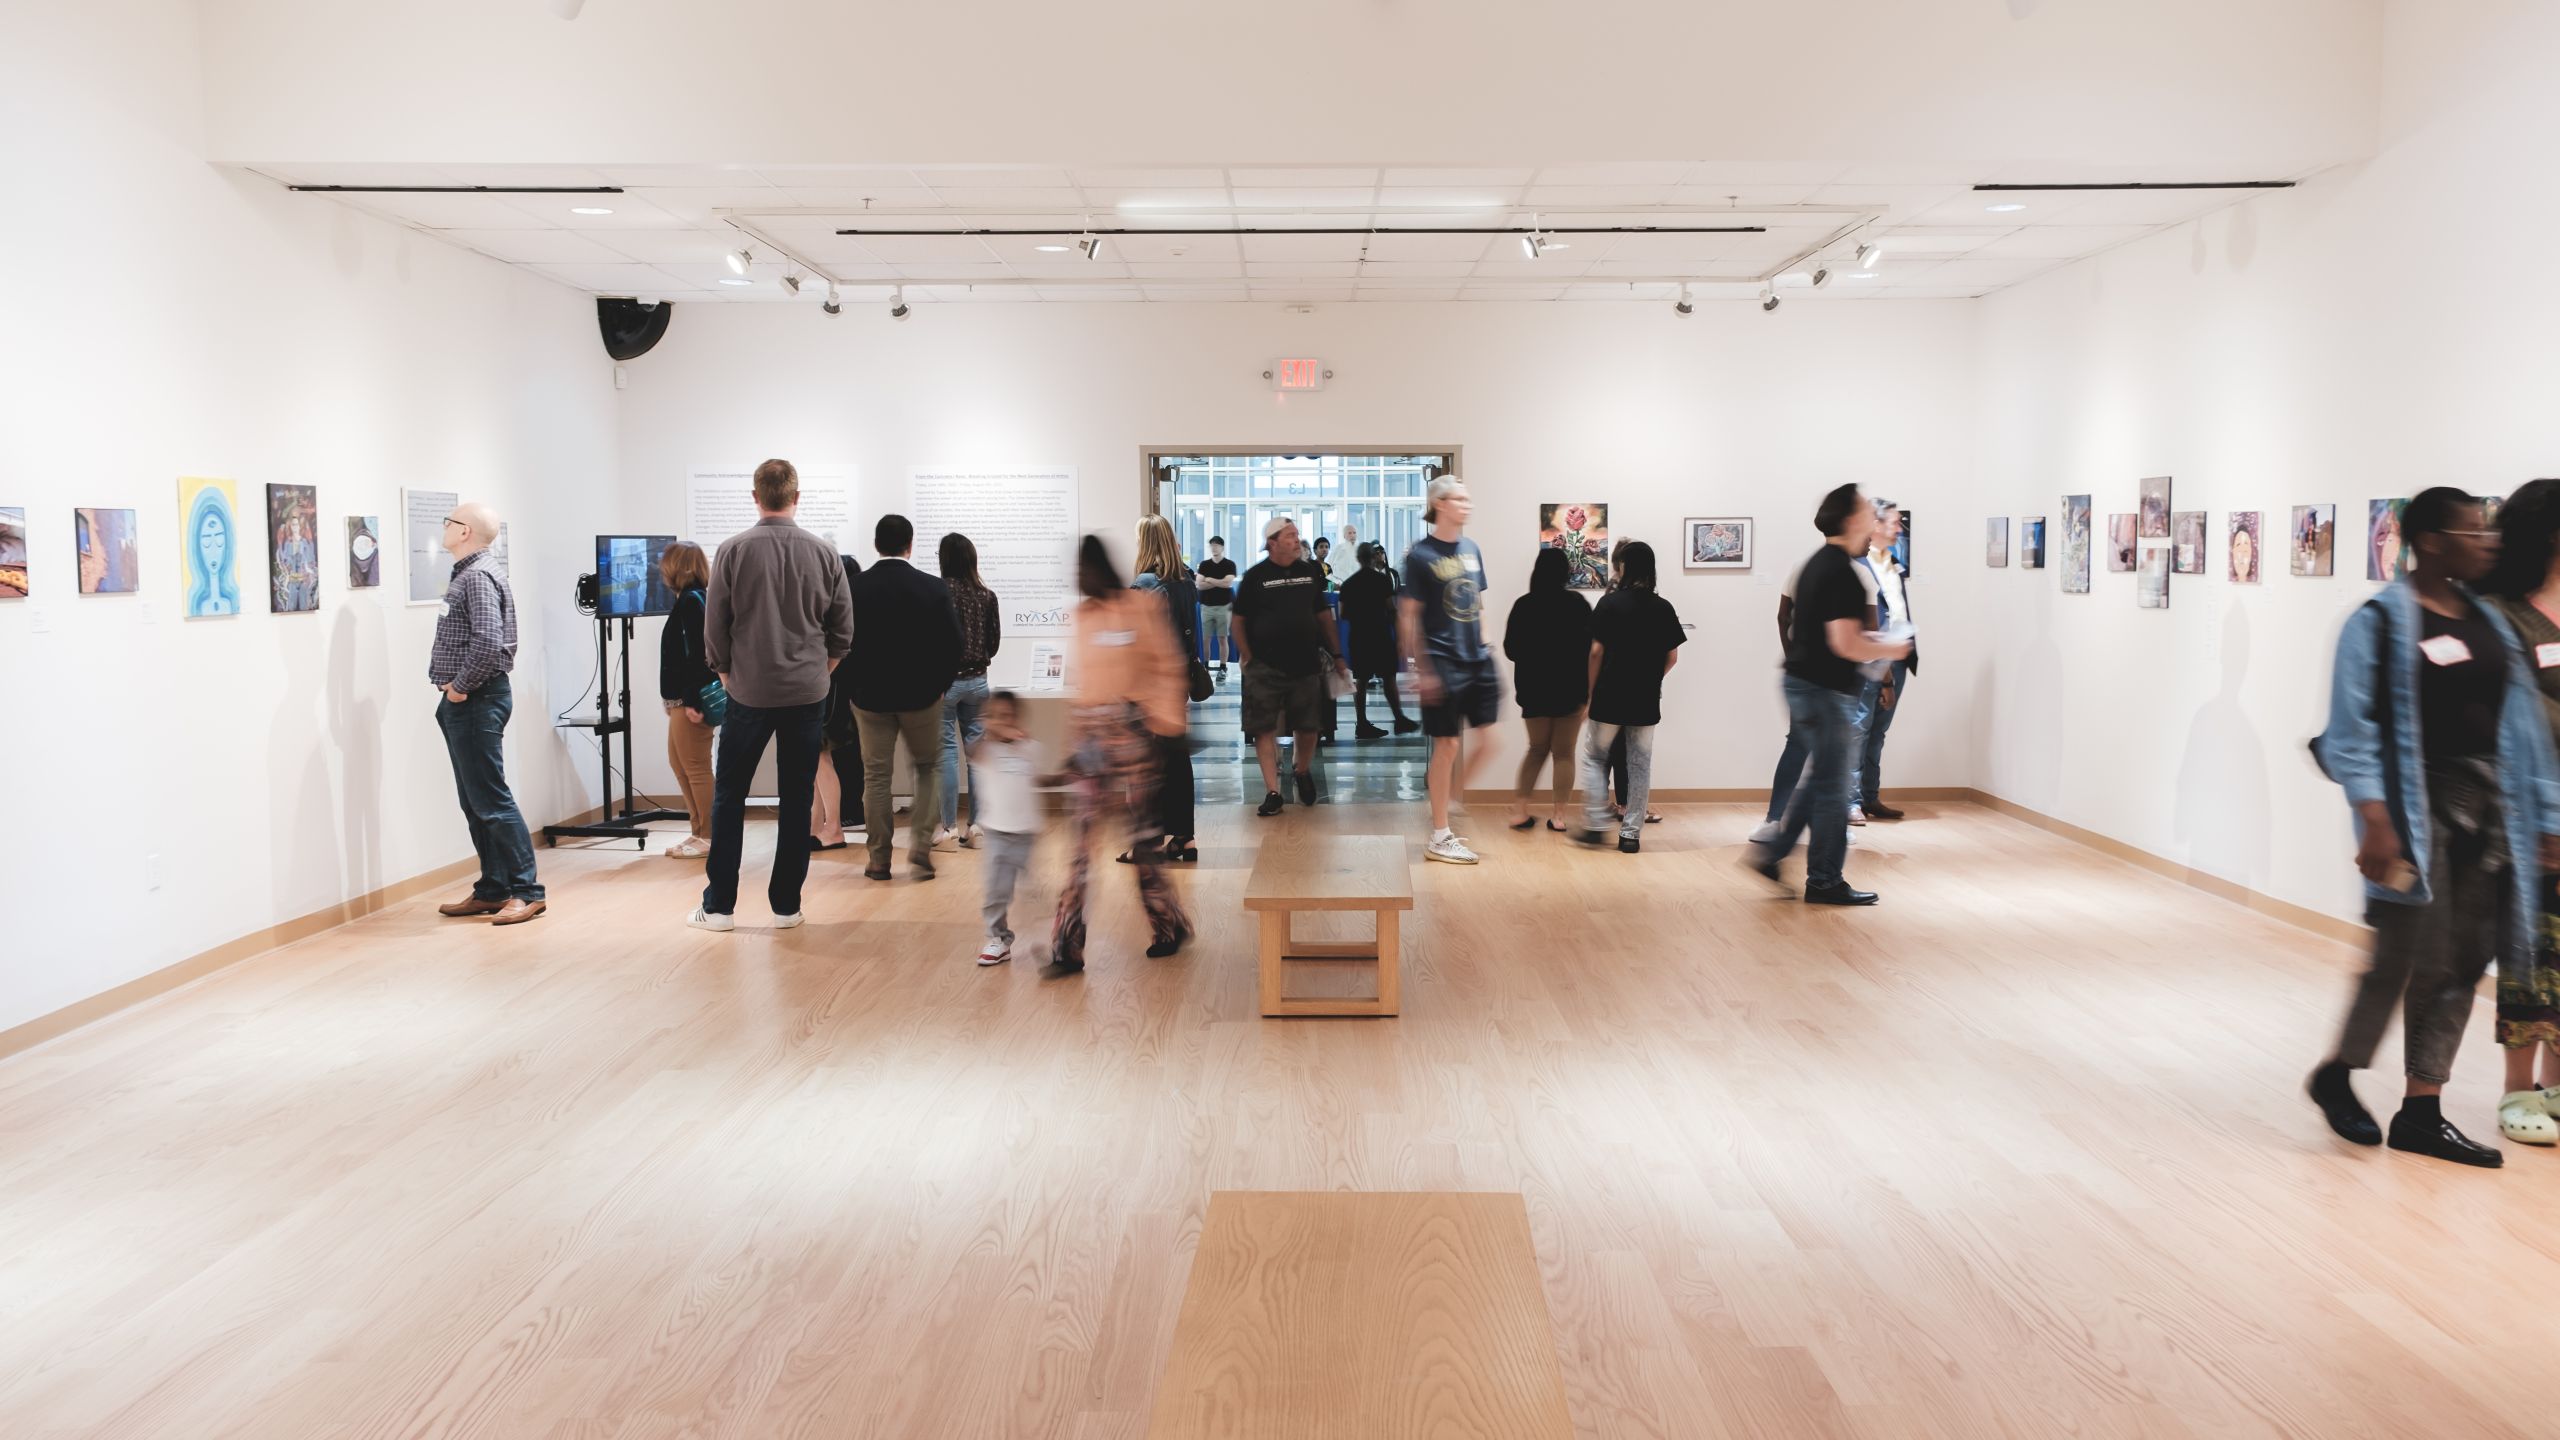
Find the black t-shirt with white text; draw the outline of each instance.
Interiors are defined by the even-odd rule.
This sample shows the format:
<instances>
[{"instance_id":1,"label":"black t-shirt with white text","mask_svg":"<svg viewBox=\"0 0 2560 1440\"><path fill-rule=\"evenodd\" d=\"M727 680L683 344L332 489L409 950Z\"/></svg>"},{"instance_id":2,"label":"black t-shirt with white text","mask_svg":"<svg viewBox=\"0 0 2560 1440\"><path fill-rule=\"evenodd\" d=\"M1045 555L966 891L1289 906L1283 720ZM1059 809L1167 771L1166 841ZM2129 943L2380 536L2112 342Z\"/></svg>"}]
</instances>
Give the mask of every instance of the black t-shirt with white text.
<instances>
[{"instance_id":1,"label":"black t-shirt with white text","mask_svg":"<svg viewBox=\"0 0 2560 1440\"><path fill-rule=\"evenodd\" d=\"M1860 694L1865 680L1856 663L1833 652L1826 632L1830 620L1853 619L1864 629L1869 592L1858 576L1854 560L1839 546L1826 544L1806 563L1798 579L1785 670L1790 676L1848 695Z\"/></svg>"},{"instance_id":2,"label":"black t-shirt with white text","mask_svg":"<svg viewBox=\"0 0 2560 1440\"><path fill-rule=\"evenodd\" d=\"M1204 579L1231 579L1238 574L1238 567L1232 559L1221 557L1203 561L1194 572L1197 577ZM1202 587L1200 597L1201 604L1210 607L1227 607L1235 597L1232 589L1213 589Z\"/></svg>"},{"instance_id":3,"label":"black t-shirt with white text","mask_svg":"<svg viewBox=\"0 0 2560 1440\"><path fill-rule=\"evenodd\" d=\"M1266 558L1244 572L1232 606L1254 663L1269 666L1290 677L1316 674L1322 647L1319 627L1332 624L1332 611L1327 602L1323 572L1315 562L1303 556L1295 565L1283 567Z\"/></svg>"},{"instance_id":4,"label":"black t-shirt with white text","mask_svg":"<svg viewBox=\"0 0 2560 1440\"><path fill-rule=\"evenodd\" d=\"M1666 660L1686 639L1673 604L1649 589L1631 588L1608 592L1592 610L1591 639L1602 647L1601 667L1590 698L1590 720L1607 724L1648 726L1660 724L1660 699Z\"/></svg>"}]
</instances>

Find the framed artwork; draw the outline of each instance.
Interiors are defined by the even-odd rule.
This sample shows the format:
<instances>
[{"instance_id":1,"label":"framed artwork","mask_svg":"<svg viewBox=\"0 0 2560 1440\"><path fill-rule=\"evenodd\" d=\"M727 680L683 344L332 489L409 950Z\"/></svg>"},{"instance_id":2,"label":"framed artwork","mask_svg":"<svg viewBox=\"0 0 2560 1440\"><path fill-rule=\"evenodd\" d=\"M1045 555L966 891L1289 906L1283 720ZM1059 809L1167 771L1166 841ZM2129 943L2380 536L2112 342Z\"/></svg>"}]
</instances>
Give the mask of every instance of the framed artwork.
<instances>
[{"instance_id":1,"label":"framed artwork","mask_svg":"<svg viewBox=\"0 0 2560 1440\"><path fill-rule=\"evenodd\" d=\"M2331 576L2334 572L2334 539L2335 505L2293 506L2289 541L2291 574L2298 577Z\"/></svg>"},{"instance_id":2,"label":"framed artwork","mask_svg":"<svg viewBox=\"0 0 2560 1440\"><path fill-rule=\"evenodd\" d=\"M29 594L29 557L24 509L19 507L0 507L0 600L23 599Z\"/></svg>"},{"instance_id":3,"label":"framed artwork","mask_svg":"<svg viewBox=\"0 0 2560 1440\"><path fill-rule=\"evenodd\" d=\"M2064 593L2085 594L2091 590L2092 513L2090 495L2067 495L2062 498L2063 519L2061 563L2061 587Z\"/></svg>"},{"instance_id":4,"label":"framed artwork","mask_svg":"<svg viewBox=\"0 0 2560 1440\"><path fill-rule=\"evenodd\" d=\"M2173 573L2199 575L2205 573L2206 557L2206 513L2201 511L2174 512L2172 517Z\"/></svg>"},{"instance_id":5,"label":"framed artwork","mask_svg":"<svg viewBox=\"0 0 2560 1440\"><path fill-rule=\"evenodd\" d=\"M1747 518L1690 518L1683 521L1685 538L1683 566L1690 570L1748 570L1752 563L1753 520Z\"/></svg>"},{"instance_id":6,"label":"framed artwork","mask_svg":"<svg viewBox=\"0 0 2560 1440\"><path fill-rule=\"evenodd\" d=\"M188 619L232 616L243 612L236 576L240 539L234 481L219 478L181 477L178 482L178 507L182 522L180 537L184 615Z\"/></svg>"},{"instance_id":7,"label":"framed artwork","mask_svg":"<svg viewBox=\"0 0 2560 1440\"><path fill-rule=\"evenodd\" d=\"M2109 515L2107 530L2108 536L2107 567L2110 572L2131 572L2136 568L2137 540L2137 516L2131 512Z\"/></svg>"},{"instance_id":8,"label":"framed artwork","mask_svg":"<svg viewBox=\"0 0 2560 1440\"><path fill-rule=\"evenodd\" d=\"M2231 512L2228 518L2227 579L2234 584L2260 584L2262 545L2262 512Z\"/></svg>"},{"instance_id":9,"label":"framed artwork","mask_svg":"<svg viewBox=\"0 0 2560 1440\"><path fill-rule=\"evenodd\" d=\"M458 492L403 489L402 494L406 559L407 603L413 605L440 604L449 579L451 563L442 546L443 521L461 501Z\"/></svg>"},{"instance_id":10,"label":"framed artwork","mask_svg":"<svg viewBox=\"0 0 2560 1440\"><path fill-rule=\"evenodd\" d=\"M2369 526L2366 573L2368 581L2387 582L2396 578L2404 567L2406 553L2401 533L2401 519L2406 503L2405 499L2376 499L2368 502Z\"/></svg>"},{"instance_id":11,"label":"framed artwork","mask_svg":"<svg viewBox=\"0 0 2560 1440\"><path fill-rule=\"evenodd\" d=\"M1567 588L1589 591L1606 591L1609 580L1609 550L1608 507L1604 502L1541 504L1539 511L1539 547L1564 549L1571 566Z\"/></svg>"},{"instance_id":12,"label":"framed artwork","mask_svg":"<svg viewBox=\"0 0 2560 1440\"><path fill-rule=\"evenodd\" d=\"M84 594L120 594L137 592L140 579L136 515L133 509L83 508L74 510L74 531L80 592Z\"/></svg>"},{"instance_id":13,"label":"framed artwork","mask_svg":"<svg viewBox=\"0 0 2560 1440\"><path fill-rule=\"evenodd\" d=\"M279 613L309 613L318 611L319 565L317 547L318 519L315 487L271 484L266 487L267 518L270 535L271 612Z\"/></svg>"},{"instance_id":14,"label":"framed artwork","mask_svg":"<svg viewBox=\"0 0 2560 1440\"><path fill-rule=\"evenodd\" d=\"M2025 569L2044 569L2046 517L2027 517L2020 520L2020 566Z\"/></svg>"},{"instance_id":15,"label":"framed artwork","mask_svg":"<svg viewBox=\"0 0 2560 1440\"><path fill-rule=\"evenodd\" d=\"M380 586L380 519L373 516L346 516L349 586L353 589L374 588Z\"/></svg>"},{"instance_id":16,"label":"framed artwork","mask_svg":"<svg viewBox=\"0 0 2560 1440\"><path fill-rule=\"evenodd\" d=\"M1900 530L1894 543L1889 552L1893 557L1906 577L1912 572L1912 512L1901 508L1898 512L1900 519Z\"/></svg>"},{"instance_id":17,"label":"framed artwork","mask_svg":"<svg viewBox=\"0 0 2560 1440\"><path fill-rule=\"evenodd\" d=\"M2140 483L2139 522L2139 539L2168 539L2171 533L2171 476L2144 478Z\"/></svg>"},{"instance_id":18,"label":"framed artwork","mask_svg":"<svg viewBox=\"0 0 2560 1440\"><path fill-rule=\"evenodd\" d=\"M1986 566L1993 568L2003 568L2009 564L2009 522L2007 517L1992 517L1986 523Z\"/></svg>"},{"instance_id":19,"label":"framed artwork","mask_svg":"<svg viewBox=\"0 0 2560 1440\"><path fill-rule=\"evenodd\" d=\"M2146 609L2166 609L2169 604L2169 579L2172 568L2171 544L2165 540L2149 540L2142 543L2138 560L2137 579L2137 606Z\"/></svg>"}]
</instances>

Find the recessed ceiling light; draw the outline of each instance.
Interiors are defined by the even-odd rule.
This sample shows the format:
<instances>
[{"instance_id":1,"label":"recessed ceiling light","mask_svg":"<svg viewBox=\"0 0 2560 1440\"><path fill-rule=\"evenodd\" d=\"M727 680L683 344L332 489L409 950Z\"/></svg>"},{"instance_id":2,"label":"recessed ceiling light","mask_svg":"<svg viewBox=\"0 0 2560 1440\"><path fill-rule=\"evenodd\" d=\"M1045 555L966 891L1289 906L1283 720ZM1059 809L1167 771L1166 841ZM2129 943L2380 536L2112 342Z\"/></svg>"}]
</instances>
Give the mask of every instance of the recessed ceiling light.
<instances>
[{"instance_id":1,"label":"recessed ceiling light","mask_svg":"<svg viewBox=\"0 0 2560 1440\"><path fill-rule=\"evenodd\" d=\"M608 216L614 213L613 209L602 207L582 206L572 207L570 213L582 216Z\"/></svg>"},{"instance_id":2,"label":"recessed ceiling light","mask_svg":"<svg viewBox=\"0 0 2560 1440\"><path fill-rule=\"evenodd\" d=\"M1986 210L1990 213L2011 213L2021 211L2027 208L2022 202L2004 202L1987 206Z\"/></svg>"},{"instance_id":3,"label":"recessed ceiling light","mask_svg":"<svg viewBox=\"0 0 2560 1440\"><path fill-rule=\"evenodd\" d=\"M1880 277L1873 272L1861 270L1847 272L1845 278L1854 281L1870 281Z\"/></svg>"},{"instance_id":4,"label":"recessed ceiling light","mask_svg":"<svg viewBox=\"0 0 2560 1440\"><path fill-rule=\"evenodd\" d=\"M727 277L722 277L718 283L724 286L733 286L742 287L751 285L755 282L748 279Z\"/></svg>"},{"instance_id":5,"label":"recessed ceiling light","mask_svg":"<svg viewBox=\"0 0 2560 1440\"><path fill-rule=\"evenodd\" d=\"M1065 253L1070 247L1064 244L1046 243L1033 246L1036 251L1046 253Z\"/></svg>"}]
</instances>

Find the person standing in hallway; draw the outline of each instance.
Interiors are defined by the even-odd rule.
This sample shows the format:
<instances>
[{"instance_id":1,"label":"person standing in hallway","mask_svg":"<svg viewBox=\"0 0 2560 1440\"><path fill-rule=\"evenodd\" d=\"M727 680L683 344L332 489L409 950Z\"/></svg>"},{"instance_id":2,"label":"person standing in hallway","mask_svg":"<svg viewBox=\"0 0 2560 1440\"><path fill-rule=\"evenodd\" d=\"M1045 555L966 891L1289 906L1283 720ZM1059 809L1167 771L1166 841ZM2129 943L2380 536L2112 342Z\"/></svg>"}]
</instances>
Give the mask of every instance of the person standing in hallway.
<instances>
[{"instance_id":1,"label":"person standing in hallway","mask_svg":"<svg viewBox=\"0 0 2560 1440\"><path fill-rule=\"evenodd\" d=\"M796 525L799 485L795 466L773 458L758 466L751 483L760 518L755 525L724 542L717 551L705 622L704 653L729 695L715 773L713 825L705 891L687 923L716 933L733 930L748 791L769 742L778 748L776 844L767 894L777 930L802 923L802 890L809 865L815 787L830 678L853 642L851 604L838 556L828 543Z\"/></svg>"},{"instance_id":2,"label":"person standing in hallway","mask_svg":"<svg viewBox=\"0 0 2560 1440\"><path fill-rule=\"evenodd\" d=\"M1420 727L1403 709L1398 682L1396 582L1382 546L1369 542L1358 545L1359 568L1339 586L1338 595L1342 616L1349 633L1349 661L1354 687L1356 739L1385 739L1390 732L1371 723L1366 708L1370 682L1379 681L1392 716L1395 734L1411 733Z\"/></svg>"},{"instance_id":3,"label":"person standing in hallway","mask_svg":"<svg viewBox=\"0 0 2560 1440\"><path fill-rule=\"evenodd\" d=\"M1293 765L1298 803L1312 806L1317 795L1312 769L1318 729L1333 704L1324 674L1327 663L1339 665L1338 640L1320 569L1303 552L1295 519L1276 515L1265 526L1266 558L1244 573L1234 601L1235 635L1242 666L1242 729L1254 743L1267 793L1256 814L1266 818L1279 814L1284 804L1278 765L1278 735L1284 728L1294 735Z\"/></svg>"},{"instance_id":4,"label":"person standing in hallway","mask_svg":"<svg viewBox=\"0 0 2560 1440\"><path fill-rule=\"evenodd\" d=\"M1070 664L1075 686L1071 724L1076 796L1069 871L1052 925L1051 972L1080 973L1085 963L1087 889L1094 832L1113 814L1124 819L1141 899L1150 927L1149 959L1176 955L1193 931L1162 861L1156 796L1162 738L1182 736L1187 726L1186 674L1162 602L1124 587L1099 536L1087 535L1079 557L1079 589L1085 598L1075 612Z\"/></svg>"},{"instance_id":5,"label":"person standing in hallway","mask_svg":"<svg viewBox=\"0 0 2560 1440\"><path fill-rule=\"evenodd\" d=\"M1484 746L1464 747L1461 733L1497 723L1502 689L1482 628L1485 572L1480 549L1462 533L1473 508L1465 482L1447 474L1432 480L1425 491L1424 532L1410 549L1404 563L1404 592L1399 604L1403 649L1414 661L1425 732L1433 744L1427 779L1432 830L1425 857L1449 863L1475 864L1479 857L1451 825L1451 810L1485 754Z\"/></svg>"},{"instance_id":6,"label":"person standing in hallway","mask_svg":"<svg viewBox=\"0 0 2560 1440\"><path fill-rule=\"evenodd\" d=\"M1812 742L1811 732L1791 717L1786 737L1774 775L1764 823L1747 838L1756 845L1774 841L1784 828L1788 811L1798 793L1803 767ZM1776 616L1782 666L1790 650L1797 597L1805 568L1801 563L1782 586ZM1853 567L1861 584L1870 588L1866 621L1869 630L1876 627L1872 571L1860 566Z\"/></svg>"},{"instance_id":7,"label":"person standing in hallway","mask_svg":"<svg viewBox=\"0 0 2560 1440\"><path fill-rule=\"evenodd\" d=\"M2348 618L2335 655L2329 721L2312 748L2326 775L2341 786L2353 812L2373 947L2331 1057L2313 1072L2307 1088L2333 1131L2354 1144L2379 1145L2386 1136L2352 1091L2350 1072L2370 1065L2394 1008L2402 1010L2406 1092L2387 1136L2393 1149L2490 1169L2503 1163L2501 1151L2472 1140L2442 1114L2441 1096L2470 1015L2477 983L2493 959L2505 974L2527 974L2539 949L2541 871L2560 867L2560 776L2530 657L2503 615L2469 588L2489 574L2499 547L2478 500L2457 489L2436 486L2411 499L2400 522L2411 552L2407 570Z\"/></svg>"},{"instance_id":8,"label":"person standing in hallway","mask_svg":"<svg viewBox=\"0 0 2560 1440\"><path fill-rule=\"evenodd\" d=\"M2499 1113L2501 1131L2510 1141L2548 1145L2560 1141L2560 876L2546 870L2536 875L2534 918L2536 942L2529 955L2514 951L2501 954L2497 980L2495 1034L2505 1056L2505 1082ZM2511 494L2499 511L2500 553L2485 587L2531 656L2544 719L2560 747L2560 480L2536 479Z\"/></svg>"},{"instance_id":9,"label":"person standing in hallway","mask_svg":"<svg viewBox=\"0 0 2560 1440\"><path fill-rule=\"evenodd\" d=\"M1590 679L1589 723L1582 739L1581 779L1585 794L1585 820L1573 838L1594 847L1608 843L1607 829L1615 819L1619 852L1639 853L1641 832L1647 820L1654 732L1660 721L1662 680L1676 664L1685 635L1674 606L1656 592L1657 570L1651 546L1640 540L1620 541L1612 558L1619 581L1592 611L1587 667ZM1628 796L1621 806L1614 806L1605 771L1613 745L1624 739Z\"/></svg>"},{"instance_id":10,"label":"person standing in hallway","mask_svg":"<svg viewBox=\"0 0 2560 1440\"><path fill-rule=\"evenodd\" d=\"M518 625L510 587L488 555L499 533L499 519L485 504L463 503L444 519L442 542L453 562L431 652L429 678L440 694L437 715L481 873L469 897L438 907L447 917L486 917L495 925L515 925L536 917L547 909L544 887L538 882L531 838L504 775L503 736L513 706L510 676L518 645Z\"/></svg>"},{"instance_id":11,"label":"person standing in hallway","mask_svg":"<svg viewBox=\"0 0 2560 1440\"><path fill-rule=\"evenodd\" d=\"M1213 668L1217 677L1223 679L1228 669L1227 657L1231 648L1232 602L1235 596L1237 563L1226 556L1224 538L1213 535L1207 542L1208 556L1195 571L1200 594L1202 632L1205 638L1205 659Z\"/></svg>"},{"instance_id":12,"label":"person standing in hallway","mask_svg":"<svg viewBox=\"0 0 2560 1440\"><path fill-rule=\"evenodd\" d=\"M1592 606L1568 586L1572 567L1561 549L1541 546L1534 559L1528 591L1514 602L1506 621L1504 653L1515 665L1513 692L1524 721L1527 745L1515 785L1516 804L1510 828L1526 831L1537 823L1530 802L1542 766L1552 764L1553 801L1547 829L1569 833L1567 809L1578 763L1576 742L1583 724L1590 691Z\"/></svg>"},{"instance_id":13,"label":"person standing in hallway","mask_svg":"<svg viewBox=\"0 0 2560 1440\"><path fill-rule=\"evenodd\" d=\"M1189 694L1188 674L1199 649L1193 617L1199 608L1199 591L1189 568L1184 564L1171 521L1160 515L1147 515L1137 521L1137 572L1129 587L1134 591L1159 595L1164 599L1185 676L1185 699ZM1162 859L1167 862L1196 860L1195 778L1193 770L1186 722L1182 732L1156 737L1159 754L1158 801ZM1122 863L1135 863L1135 854L1121 854Z\"/></svg>"},{"instance_id":14,"label":"person standing in hallway","mask_svg":"<svg viewBox=\"0 0 2560 1440\"><path fill-rule=\"evenodd\" d=\"M709 853L714 794L712 749L718 724L704 706L725 707L725 695L715 700L710 692L719 684L704 655L703 636L710 570L707 556L697 544L678 540L661 552L661 579L677 595L662 631L659 680L668 726L667 755L687 812L690 836L662 852L672 859L702 858Z\"/></svg>"},{"instance_id":15,"label":"person standing in hallway","mask_svg":"<svg viewBox=\"0 0 2560 1440\"><path fill-rule=\"evenodd\" d=\"M1844 875L1850 793L1859 751L1855 709L1864 684L1861 664L1905 658L1909 647L1873 636L1869 594L1854 557L1864 554L1876 515L1855 484L1843 484L1824 496L1815 519L1827 541L1800 570L1782 684L1793 724L1806 732L1808 775L1787 808L1777 836L1752 848L1749 867L1772 881L1784 884L1779 867L1801 836L1809 836L1805 903L1857 907L1876 903L1878 895L1850 887Z\"/></svg>"},{"instance_id":16,"label":"person standing in hallway","mask_svg":"<svg viewBox=\"0 0 2560 1440\"><path fill-rule=\"evenodd\" d=\"M914 772L909 859L912 876L927 881L937 874L930 854L939 811L940 729L944 697L958 672L964 647L948 586L912 566L913 525L904 515L884 514L875 527L876 560L853 587L854 637L852 695L864 759L864 809L867 852L866 879L888 881L895 824L891 779L899 740L904 740Z\"/></svg>"},{"instance_id":17,"label":"person standing in hallway","mask_svg":"<svg viewBox=\"0 0 2560 1440\"><path fill-rule=\"evenodd\" d=\"M941 577L949 592L961 643L958 670L944 698L941 722L940 824L934 840L937 847L947 838L968 846L970 834L958 827L958 803L964 748L974 747L980 734L979 714L990 691L987 671L1002 642L1001 609L997 596L981 581L976 546L967 536L956 532L943 536L937 552Z\"/></svg>"},{"instance_id":18,"label":"person standing in hallway","mask_svg":"<svg viewBox=\"0 0 2560 1440\"><path fill-rule=\"evenodd\" d=\"M1861 762L1851 824L1863 824L1872 819L1892 821L1904 818L1904 812L1884 804L1880 792L1882 752L1910 677L1919 671L1919 654L1907 600L1907 577L1892 551L1901 529L1901 511L1892 501L1876 500L1878 523L1861 562L1875 591L1875 615L1871 628L1896 634L1911 646L1908 658L1893 662L1884 677L1868 679L1860 697Z\"/></svg>"}]
</instances>

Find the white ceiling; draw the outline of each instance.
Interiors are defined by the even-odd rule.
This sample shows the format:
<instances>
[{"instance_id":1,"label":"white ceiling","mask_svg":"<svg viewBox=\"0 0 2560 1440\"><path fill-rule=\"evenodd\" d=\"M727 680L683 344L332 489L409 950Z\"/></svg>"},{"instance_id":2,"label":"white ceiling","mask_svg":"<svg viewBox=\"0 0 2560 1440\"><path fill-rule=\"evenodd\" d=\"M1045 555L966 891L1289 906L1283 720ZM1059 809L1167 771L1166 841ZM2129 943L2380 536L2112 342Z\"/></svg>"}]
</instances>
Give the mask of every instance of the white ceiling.
<instances>
[{"instance_id":1,"label":"white ceiling","mask_svg":"<svg viewBox=\"0 0 2560 1440\"><path fill-rule=\"evenodd\" d=\"M2250 190L1977 193L1973 183L2184 181L2297 177L2197 173L2192 166L2020 167L1967 177L1925 167L1646 162L1505 167L1325 166L1119 168L806 166L253 165L278 183L325 185L622 186L618 195L340 193L307 201L347 203L587 293L648 298L813 303L830 278L853 300L884 296L896 285L917 301L1015 302L1544 300L1662 301L1688 281L1697 300L1752 300L1770 278L1791 299L1974 298L2247 198ZM1098 261L1049 250L1085 227L1237 231L1278 228L1529 227L1758 224L1765 234L1578 234L1531 262L1513 235L1161 235L1105 237ZM1043 236L839 236L842 230L1046 229ZM1861 239L1882 244L1885 258L1868 272L1844 262ZM757 256L742 286L723 258L744 246ZM782 277L803 267L819 281L793 297ZM1833 282L1810 289L1810 271L1827 263Z\"/></svg>"}]
</instances>

